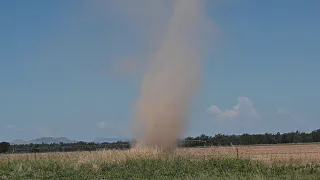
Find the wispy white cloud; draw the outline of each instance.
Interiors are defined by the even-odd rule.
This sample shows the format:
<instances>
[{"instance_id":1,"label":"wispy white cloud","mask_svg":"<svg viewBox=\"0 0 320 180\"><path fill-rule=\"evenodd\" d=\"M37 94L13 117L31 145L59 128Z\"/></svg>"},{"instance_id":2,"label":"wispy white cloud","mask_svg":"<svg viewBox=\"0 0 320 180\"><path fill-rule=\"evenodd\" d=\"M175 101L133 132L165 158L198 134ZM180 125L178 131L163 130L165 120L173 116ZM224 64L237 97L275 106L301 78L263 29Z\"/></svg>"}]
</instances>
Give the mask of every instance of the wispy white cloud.
<instances>
[{"instance_id":1,"label":"wispy white cloud","mask_svg":"<svg viewBox=\"0 0 320 180\"><path fill-rule=\"evenodd\" d=\"M263 119L258 112L254 106L253 101L247 97L238 97L235 105L229 108L223 109L216 105L213 105L208 108L207 107L207 111L210 116L210 126L207 128L210 128L210 132L219 133L231 134L254 133L261 132L264 128L263 123L264 123Z\"/></svg>"},{"instance_id":2,"label":"wispy white cloud","mask_svg":"<svg viewBox=\"0 0 320 180\"><path fill-rule=\"evenodd\" d=\"M208 108L207 111L214 116L214 119L221 120L233 119L239 117L241 117L253 119L259 119L259 114L257 110L253 107L253 102L247 97L238 97L237 100L237 104L230 109L222 110L216 105L213 105Z\"/></svg>"}]
</instances>

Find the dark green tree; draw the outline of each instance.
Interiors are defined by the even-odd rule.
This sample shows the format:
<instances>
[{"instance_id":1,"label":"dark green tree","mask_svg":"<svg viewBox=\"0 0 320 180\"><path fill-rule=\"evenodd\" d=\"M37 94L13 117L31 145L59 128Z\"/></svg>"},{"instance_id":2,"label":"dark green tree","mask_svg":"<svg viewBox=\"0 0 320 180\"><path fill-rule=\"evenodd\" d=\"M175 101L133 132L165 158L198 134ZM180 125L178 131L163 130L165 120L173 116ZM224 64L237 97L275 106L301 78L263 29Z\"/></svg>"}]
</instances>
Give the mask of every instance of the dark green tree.
<instances>
[{"instance_id":1,"label":"dark green tree","mask_svg":"<svg viewBox=\"0 0 320 180\"><path fill-rule=\"evenodd\" d=\"M313 140L313 142L320 142L320 129L317 130L313 131L312 131L311 135Z\"/></svg>"},{"instance_id":2,"label":"dark green tree","mask_svg":"<svg viewBox=\"0 0 320 180\"><path fill-rule=\"evenodd\" d=\"M31 148L31 151L35 153L39 152L40 150L40 145L38 144L33 144Z\"/></svg>"},{"instance_id":3,"label":"dark green tree","mask_svg":"<svg viewBox=\"0 0 320 180\"><path fill-rule=\"evenodd\" d=\"M11 145L7 142L1 142L0 145L0 153L5 153L9 150L10 146Z\"/></svg>"}]
</instances>

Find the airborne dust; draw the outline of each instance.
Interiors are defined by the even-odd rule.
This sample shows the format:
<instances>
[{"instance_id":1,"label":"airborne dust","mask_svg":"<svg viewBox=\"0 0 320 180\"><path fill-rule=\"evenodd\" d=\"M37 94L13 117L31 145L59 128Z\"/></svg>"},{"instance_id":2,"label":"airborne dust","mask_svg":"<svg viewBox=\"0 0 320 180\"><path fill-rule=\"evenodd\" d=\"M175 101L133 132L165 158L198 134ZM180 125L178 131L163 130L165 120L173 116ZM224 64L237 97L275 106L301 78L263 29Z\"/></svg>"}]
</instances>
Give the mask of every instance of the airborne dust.
<instances>
[{"instance_id":1,"label":"airborne dust","mask_svg":"<svg viewBox=\"0 0 320 180\"><path fill-rule=\"evenodd\" d=\"M194 94L199 87L203 57L203 40L202 33L207 26L208 21L205 15L205 0L175 0L173 11L173 15L167 24L164 37L161 41L156 52L149 61L148 67L142 80L140 92L140 96L135 105L134 130L134 134L137 141L135 148L152 147L156 146L166 150L173 150L177 145L177 141L183 134L188 118L191 102Z\"/></svg>"}]
</instances>

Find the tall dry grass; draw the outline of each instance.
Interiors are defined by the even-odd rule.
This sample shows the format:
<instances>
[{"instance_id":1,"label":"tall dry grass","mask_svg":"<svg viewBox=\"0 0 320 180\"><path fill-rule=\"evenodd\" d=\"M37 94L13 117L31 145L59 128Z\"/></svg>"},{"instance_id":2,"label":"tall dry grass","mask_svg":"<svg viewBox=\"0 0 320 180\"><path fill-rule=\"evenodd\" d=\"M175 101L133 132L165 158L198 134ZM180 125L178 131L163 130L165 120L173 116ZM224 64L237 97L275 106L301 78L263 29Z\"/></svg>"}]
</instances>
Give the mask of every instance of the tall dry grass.
<instances>
[{"instance_id":1,"label":"tall dry grass","mask_svg":"<svg viewBox=\"0 0 320 180\"><path fill-rule=\"evenodd\" d=\"M150 148L123 150L108 150L88 152L65 152L43 153L15 154L11 154L0 156L0 161L24 160L27 159L53 159L73 162L78 164L82 164L94 162L115 162L115 163L130 159L145 158L151 159L168 158L173 158L178 156L187 157L191 159L213 158L211 157L220 158L237 158L237 154L236 149L238 149L238 154L240 158L247 158L253 161L258 161L270 164L270 163L299 164L320 163L320 144L300 144L298 145L275 145L253 146L222 147L196 148L180 148L170 154L162 152L161 149Z\"/></svg>"},{"instance_id":2,"label":"tall dry grass","mask_svg":"<svg viewBox=\"0 0 320 180\"><path fill-rule=\"evenodd\" d=\"M190 151L194 155L199 156L212 157L212 156L216 157L233 158L237 157L237 148L239 157L241 157L256 161L259 161L270 164L271 163L280 163L299 164L320 163L320 144L282 144L280 145L253 145L249 146L221 147L202 148L182 149L183 153L187 155Z\"/></svg>"}]
</instances>

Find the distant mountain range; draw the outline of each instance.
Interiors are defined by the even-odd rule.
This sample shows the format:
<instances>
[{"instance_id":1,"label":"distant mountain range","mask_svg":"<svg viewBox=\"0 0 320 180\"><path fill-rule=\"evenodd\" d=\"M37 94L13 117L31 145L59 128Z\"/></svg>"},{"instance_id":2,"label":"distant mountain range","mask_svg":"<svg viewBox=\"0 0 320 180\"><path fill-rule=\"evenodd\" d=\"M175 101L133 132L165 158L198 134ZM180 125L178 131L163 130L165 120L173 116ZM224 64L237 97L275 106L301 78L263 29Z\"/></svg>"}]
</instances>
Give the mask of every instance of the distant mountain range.
<instances>
[{"instance_id":1,"label":"distant mountain range","mask_svg":"<svg viewBox=\"0 0 320 180\"><path fill-rule=\"evenodd\" d=\"M75 143L80 141L77 141L71 140L65 137L60 137L56 138L50 137L43 137L39 138L30 140L26 140L26 141L18 139L11 142L9 143L13 145L26 144L43 144L41 143L48 144L54 143L58 144L61 143L61 142L65 144L68 143ZM97 138L97 139L92 142L98 143L109 142L125 141L129 141L131 139L127 138Z\"/></svg>"}]
</instances>

